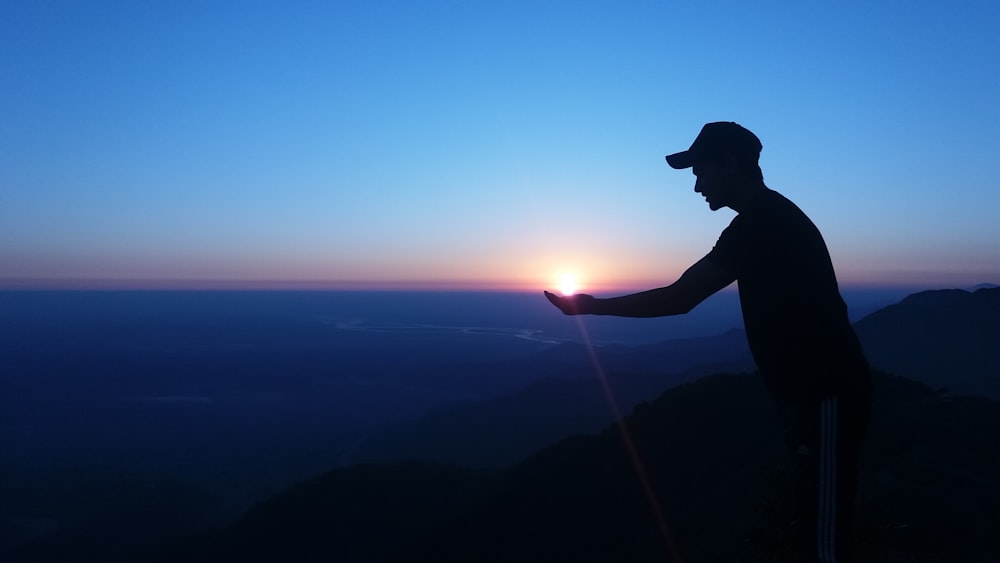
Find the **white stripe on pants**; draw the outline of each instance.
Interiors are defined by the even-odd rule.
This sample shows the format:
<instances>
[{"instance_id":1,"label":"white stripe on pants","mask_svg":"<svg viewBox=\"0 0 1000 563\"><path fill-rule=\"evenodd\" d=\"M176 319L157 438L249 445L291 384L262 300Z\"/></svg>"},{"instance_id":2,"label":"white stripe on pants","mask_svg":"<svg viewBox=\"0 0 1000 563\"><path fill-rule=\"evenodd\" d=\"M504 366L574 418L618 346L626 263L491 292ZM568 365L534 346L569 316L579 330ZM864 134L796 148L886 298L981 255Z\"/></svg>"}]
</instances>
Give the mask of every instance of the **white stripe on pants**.
<instances>
[{"instance_id":1,"label":"white stripe on pants","mask_svg":"<svg viewBox=\"0 0 1000 563\"><path fill-rule=\"evenodd\" d=\"M818 490L817 539L818 559L825 563L836 563L837 475L837 419L838 403L836 397L821 400L819 412L819 428Z\"/></svg>"}]
</instances>

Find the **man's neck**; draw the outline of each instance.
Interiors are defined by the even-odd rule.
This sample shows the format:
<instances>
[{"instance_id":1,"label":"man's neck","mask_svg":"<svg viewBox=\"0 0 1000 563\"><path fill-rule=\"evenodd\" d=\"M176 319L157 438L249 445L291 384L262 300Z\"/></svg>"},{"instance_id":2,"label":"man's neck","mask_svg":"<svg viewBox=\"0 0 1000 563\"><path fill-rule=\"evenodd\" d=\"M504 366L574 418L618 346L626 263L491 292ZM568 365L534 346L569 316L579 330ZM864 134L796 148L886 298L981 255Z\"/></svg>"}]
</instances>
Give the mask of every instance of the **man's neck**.
<instances>
[{"instance_id":1,"label":"man's neck","mask_svg":"<svg viewBox=\"0 0 1000 563\"><path fill-rule=\"evenodd\" d=\"M768 189L762 181L754 180L748 182L740 187L734 200L729 207L738 213L745 211L756 197Z\"/></svg>"}]
</instances>

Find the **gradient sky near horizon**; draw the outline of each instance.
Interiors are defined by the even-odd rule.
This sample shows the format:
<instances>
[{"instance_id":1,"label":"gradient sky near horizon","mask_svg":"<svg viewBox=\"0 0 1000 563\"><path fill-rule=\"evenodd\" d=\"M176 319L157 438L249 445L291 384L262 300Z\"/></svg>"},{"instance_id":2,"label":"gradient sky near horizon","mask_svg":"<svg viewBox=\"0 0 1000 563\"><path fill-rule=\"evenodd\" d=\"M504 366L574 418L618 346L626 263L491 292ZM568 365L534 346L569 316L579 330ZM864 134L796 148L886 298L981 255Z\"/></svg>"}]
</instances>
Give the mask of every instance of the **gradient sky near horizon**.
<instances>
[{"instance_id":1,"label":"gradient sky near horizon","mask_svg":"<svg viewBox=\"0 0 1000 563\"><path fill-rule=\"evenodd\" d=\"M130 2L14 1L0 4L0 287L175 286L290 287L294 286L555 288L563 273L575 273L582 291L666 285L710 249L734 213L710 211L693 188L691 173L669 169L662 156L687 148L705 121L734 120L756 132L765 146L760 160L767 184L794 200L823 230L842 283L948 287L1000 281L1000 4L993 2L447 2Z\"/></svg>"}]
</instances>

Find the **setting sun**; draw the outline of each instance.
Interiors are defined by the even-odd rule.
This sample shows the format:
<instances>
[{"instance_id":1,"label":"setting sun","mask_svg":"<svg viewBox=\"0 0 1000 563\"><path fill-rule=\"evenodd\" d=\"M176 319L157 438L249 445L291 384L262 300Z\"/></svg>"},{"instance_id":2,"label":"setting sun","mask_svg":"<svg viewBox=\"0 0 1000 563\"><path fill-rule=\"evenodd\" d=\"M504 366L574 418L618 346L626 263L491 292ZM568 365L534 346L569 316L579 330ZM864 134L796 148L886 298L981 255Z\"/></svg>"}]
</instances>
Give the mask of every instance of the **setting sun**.
<instances>
[{"instance_id":1,"label":"setting sun","mask_svg":"<svg viewBox=\"0 0 1000 563\"><path fill-rule=\"evenodd\" d=\"M569 273L560 274L558 287L560 292L564 295L573 295L579 288L576 275Z\"/></svg>"}]
</instances>

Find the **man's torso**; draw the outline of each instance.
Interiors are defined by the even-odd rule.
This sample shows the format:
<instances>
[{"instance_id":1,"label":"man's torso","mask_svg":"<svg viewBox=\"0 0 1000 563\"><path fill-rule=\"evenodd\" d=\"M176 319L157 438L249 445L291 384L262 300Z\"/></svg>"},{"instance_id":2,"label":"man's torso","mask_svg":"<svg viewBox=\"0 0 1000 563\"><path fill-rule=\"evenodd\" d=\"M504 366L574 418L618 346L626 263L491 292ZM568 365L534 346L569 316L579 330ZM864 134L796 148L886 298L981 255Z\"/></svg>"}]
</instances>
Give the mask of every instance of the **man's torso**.
<instances>
[{"instance_id":1,"label":"man's torso","mask_svg":"<svg viewBox=\"0 0 1000 563\"><path fill-rule=\"evenodd\" d=\"M738 281L743 315L749 343L758 367L779 399L799 400L841 392L859 379L867 379L867 364L849 320L826 245L819 231L803 212L776 191L764 190L755 197L749 207L740 213L723 233L708 258L732 272Z\"/></svg>"}]
</instances>

